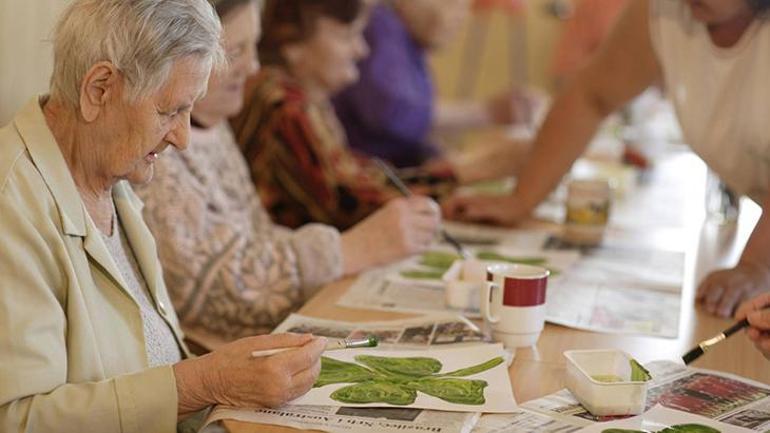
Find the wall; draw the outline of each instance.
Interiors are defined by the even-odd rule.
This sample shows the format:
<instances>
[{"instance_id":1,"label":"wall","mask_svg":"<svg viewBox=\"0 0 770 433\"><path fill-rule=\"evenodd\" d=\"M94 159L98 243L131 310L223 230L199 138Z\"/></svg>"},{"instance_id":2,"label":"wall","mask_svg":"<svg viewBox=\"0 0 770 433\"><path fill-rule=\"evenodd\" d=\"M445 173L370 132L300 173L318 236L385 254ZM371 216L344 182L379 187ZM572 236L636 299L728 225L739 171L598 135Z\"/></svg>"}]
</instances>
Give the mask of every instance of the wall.
<instances>
[{"instance_id":1,"label":"wall","mask_svg":"<svg viewBox=\"0 0 770 433\"><path fill-rule=\"evenodd\" d=\"M478 53L478 76L470 96L476 99L486 97L509 87L515 80L515 68L521 66L519 54L514 55L514 45L521 42L520 35L522 29L526 33L524 50L526 57L526 71L522 74L530 84L548 91L552 90L552 80L550 72L551 57L559 34L561 22L546 13L546 7L552 0L526 0L526 17L516 19L498 10L485 16L475 15L463 28L456 39L439 53L434 54L431 60L439 94L445 98L458 98L461 75L467 81L468 74L463 74L463 66L474 62L474 53ZM481 46L474 44L474 34L486 32L485 43Z\"/></svg>"},{"instance_id":2,"label":"wall","mask_svg":"<svg viewBox=\"0 0 770 433\"><path fill-rule=\"evenodd\" d=\"M47 91L52 65L52 47L50 43L51 30L58 16L70 0L0 0L0 125L6 124L17 110L31 97Z\"/></svg>"}]
</instances>

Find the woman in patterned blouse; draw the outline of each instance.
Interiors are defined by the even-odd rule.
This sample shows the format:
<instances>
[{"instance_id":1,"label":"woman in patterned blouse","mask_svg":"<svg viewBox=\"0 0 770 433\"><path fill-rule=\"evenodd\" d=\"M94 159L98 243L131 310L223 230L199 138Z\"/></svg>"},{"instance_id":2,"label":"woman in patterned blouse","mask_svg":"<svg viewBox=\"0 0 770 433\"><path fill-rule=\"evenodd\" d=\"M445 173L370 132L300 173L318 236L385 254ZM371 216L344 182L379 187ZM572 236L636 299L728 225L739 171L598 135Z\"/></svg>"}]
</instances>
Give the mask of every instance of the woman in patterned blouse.
<instances>
[{"instance_id":1,"label":"woman in patterned blouse","mask_svg":"<svg viewBox=\"0 0 770 433\"><path fill-rule=\"evenodd\" d=\"M295 231L274 225L263 208L250 178L248 167L225 120L241 109L245 79L257 70L255 47L259 32L256 2L252 0L212 0L222 17L225 48L230 59L230 69L211 76L206 97L196 103L192 113L191 144L185 152L170 153L156 162L154 182L138 192L145 202L144 215L156 238L168 288L187 335L205 346L213 346L236 337L268 332L313 294L318 287L335 279L424 250L431 241L440 219L437 205L428 198L397 199L341 235L334 227L311 223Z\"/></svg>"},{"instance_id":2,"label":"woman in patterned blouse","mask_svg":"<svg viewBox=\"0 0 770 433\"><path fill-rule=\"evenodd\" d=\"M232 122L236 137L250 165L252 177L263 202L275 221L286 226L297 227L310 222L319 222L345 229L369 215L389 200L400 195L372 160L349 149L346 137L329 100L330 96L358 78L356 62L367 54L368 49L362 35L368 9L366 0L267 0L263 17L264 35L259 45L260 59L265 68L247 84L245 109ZM429 185L421 185L418 190L434 194L451 186L453 174L441 169L418 180Z\"/></svg>"}]
</instances>

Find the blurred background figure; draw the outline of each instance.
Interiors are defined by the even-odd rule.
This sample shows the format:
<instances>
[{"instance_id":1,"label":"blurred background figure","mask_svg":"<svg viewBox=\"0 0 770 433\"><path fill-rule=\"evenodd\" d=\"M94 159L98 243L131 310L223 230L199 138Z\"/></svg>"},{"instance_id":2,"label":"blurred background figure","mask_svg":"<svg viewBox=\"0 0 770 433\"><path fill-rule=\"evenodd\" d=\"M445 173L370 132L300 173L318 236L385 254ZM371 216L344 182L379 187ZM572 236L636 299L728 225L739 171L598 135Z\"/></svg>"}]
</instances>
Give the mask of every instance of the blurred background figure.
<instances>
[{"instance_id":1,"label":"blurred background figure","mask_svg":"<svg viewBox=\"0 0 770 433\"><path fill-rule=\"evenodd\" d=\"M263 16L263 36L259 43L259 56L263 67L259 74L247 83L244 109L232 122L234 132L250 167L252 176L265 207L278 224L295 228L310 222L319 222L345 230L374 212L390 200L402 196L374 162L351 151L329 99L331 95L359 78L356 62L368 55L368 47L362 35L370 9L369 2L360 0L267 0ZM426 186L420 191L438 193L432 186ZM443 176L450 185L453 180L452 173Z\"/></svg>"},{"instance_id":2,"label":"blurred background figure","mask_svg":"<svg viewBox=\"0 0 770 433\"><path fill-rule=\"evenodd\" d=\"M626 4L628 0L573 0L571 11L567 17L555 50L552 67L553 75L557 87L563 86L565 81L579 70L597 51L609 33Z\"/></svg>"},{"instance_id":3,"label":"blurred background figure","mask_svg":"<svg viewBox=\"0 0 770 433\"><path fill-rule=\"evenodd\" d=\"M399 167L417 166L442 155L443 151L432 135L436 131L455 132L497 124L509 124L528 121L536 98L525 92L505 92L486 101L438 102L427 56L451 43L466 22L470 8L470 0L387 0L376 6L365 32L365 38L371 53L359 63L360 79L334 98L334 106L347 135L351 147L367 154L385 159Z\"/></svg>"}]
</instances>

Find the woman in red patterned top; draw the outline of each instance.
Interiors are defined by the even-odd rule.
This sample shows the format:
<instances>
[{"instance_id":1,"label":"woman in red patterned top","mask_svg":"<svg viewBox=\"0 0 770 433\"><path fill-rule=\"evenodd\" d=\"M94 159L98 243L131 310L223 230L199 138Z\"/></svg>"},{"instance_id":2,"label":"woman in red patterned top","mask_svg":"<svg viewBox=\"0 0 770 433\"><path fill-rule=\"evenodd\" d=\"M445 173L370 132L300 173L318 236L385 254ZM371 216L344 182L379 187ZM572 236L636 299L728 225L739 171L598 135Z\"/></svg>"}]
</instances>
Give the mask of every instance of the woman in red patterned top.
<instances>
[{"instance_id":1,"label":"woman in red patterned top","mask_svg":"<svg viewBox=\"0 0 770 433\"><path fill-rule=\"evenodd\" d=\"M367 54L368 49L362 35L368 7L366 0L267 0L263 17L263 35L259 45L260 60L264 66L258 75L247 84L245 107L232 124L237 139L249 163L252 176L265 206L277 223L291 227L297 227L310 222L320 222L346 229L370 214L388 201L400 195L372 160L354 153L347 145L347 140L329 101L330 96L358 78L356 62ZM451 174L437 175L422 178L446 186ZM437 192L437 188L421 186L421 191Z\"/></svg>"}]
</instances>

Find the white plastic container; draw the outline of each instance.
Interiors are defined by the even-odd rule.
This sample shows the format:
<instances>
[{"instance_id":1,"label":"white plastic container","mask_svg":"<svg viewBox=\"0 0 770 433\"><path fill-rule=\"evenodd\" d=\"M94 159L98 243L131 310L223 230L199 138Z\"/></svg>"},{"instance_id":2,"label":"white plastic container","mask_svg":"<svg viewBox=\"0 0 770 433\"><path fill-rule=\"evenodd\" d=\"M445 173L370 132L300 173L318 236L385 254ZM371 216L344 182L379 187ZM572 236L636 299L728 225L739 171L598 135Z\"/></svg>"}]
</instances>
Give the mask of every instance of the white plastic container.
<instances>
[{"instance_id":1,"label":"white plastic container","mask_svg":"<svg viewBox=\"0 0 770 433\"><path fill-rule=\"evenodd\" d=\"M454 309L479 311L481 291L486 279L486 266L484 262L473 259L467 260L455 260L452 265L442 277L445 287L445 301L447 306Z\"/></svg>"},{"instance_id":2,"label":"white plastic container","mask_svg":"<svg viewBox=\"0 0 770 433\"><path fill-rule=\"evenodd\" d=\"M631 357L623 351L613 349L609 350L573 350L564 352L567 362L566 386L582 405L595 416L624 415L637 415L644 412L648 385L648 381L631 381ZM594 376L609 376L618 376L622 380L618 382L603 382L595 379Z\"/></svg>"}]
</instances>

